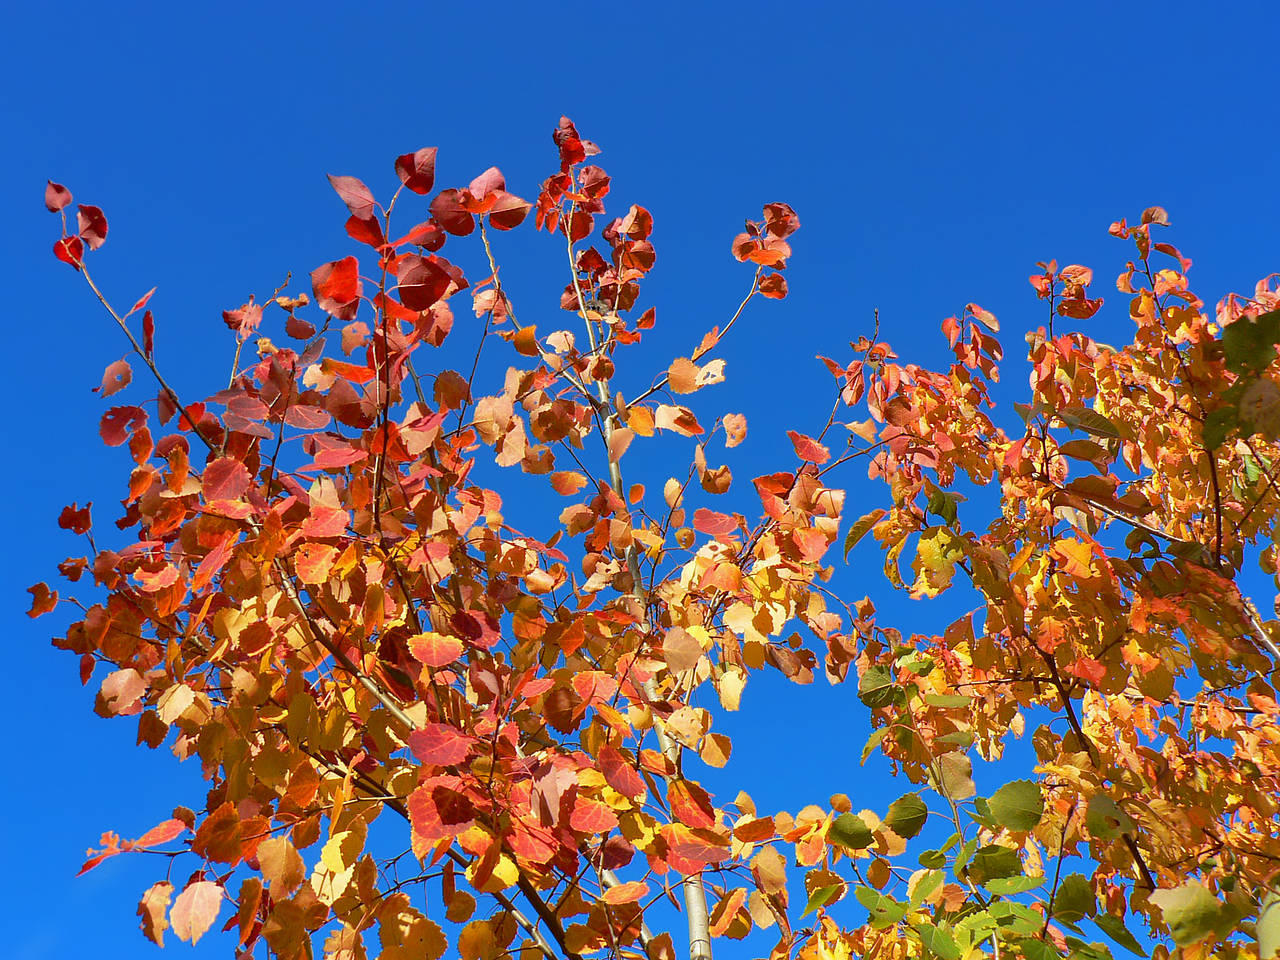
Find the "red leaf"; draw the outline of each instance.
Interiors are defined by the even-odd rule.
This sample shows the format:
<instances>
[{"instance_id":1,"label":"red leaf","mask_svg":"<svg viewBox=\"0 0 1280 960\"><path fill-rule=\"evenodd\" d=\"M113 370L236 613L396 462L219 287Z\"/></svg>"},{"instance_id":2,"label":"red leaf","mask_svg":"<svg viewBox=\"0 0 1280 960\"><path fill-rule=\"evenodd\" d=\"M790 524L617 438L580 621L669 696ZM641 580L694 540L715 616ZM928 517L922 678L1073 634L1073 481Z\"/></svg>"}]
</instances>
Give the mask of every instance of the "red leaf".
<instances>
[{"instance_id":1,"label":"red leaf","mask_svg":"<svg viewBox=\"0 0 1280 960\"><path fill-rule=\"evenodd\" d=\"M421 729L411 732L409 736L409 748L420 763L447 766L460 763L469 753L474 738L449 725L436 723L427 725Z\"/></svg>"},{"instance_id":2,"label":"red leaf","mask_svg":"<svg viewBox=\"0 0 1280 960\"><path fill-rule=\"evenodd\" d=\"M436 260L409 253L399 258L397 265L398 290L401 301L406 307L419 312L427 310L444 296L452 280L450 274Z\"/></svg>"},{"instance_id":3,"label":"red leaf","mask_svg":"<svg viewBox=\"0 0 1280 960\"><path fill-rule=\"evenodd\" d=\"M127 845L130 849L141 850L165 843L173 839L188 828L183 821L176 819L169 819L152 828L136 840Z\"/></svg>"},{"instance_id":4,"label":"red leaf","mask_svg":"<svg viewBox=\"0 0 1280 960\"><path fill-rule=\"evenodd\" d=\"M189 588L192 594L198 594L209 584L230 558L231 549L235 541L235 534L226 534L206 556L201 562L191 580Z\"/></svg>"},{"instance_id":5,"label":"red leaf","mask_svg":"<svg viewBox=\"0 0 1280 960\"><path fill-rule=\"evenodd\" d=\"M788 290L786 279L779 273L770 273L761 277L758 287L759 291L763 296L774 299L782 299L787 296Z\"/></svg>"},{"instance_id":6,"label":"red leaf","mask_svg":"<svg viewBox=\"0 0 1280 960\"><path fill-rule=\"evenodd\" d=\"M438 194L432 201L429 208L432 215L445 231L452 235L461 236L469 235L475 228L474 216L463 207L461 191L454 189L447 189Z\"/></svg>"},{"instance_id":7,"label":"red leaf","mask_svg":"<svg viewBox=\"0 0 1280 960\"><path fill-rule=\"evenodd\" d=\"M236 331L238 339L242 342L250 337L257 330L263 315L263 307L255 304L251 297L250 301L231 311L223 311L222 316L225 324L231 329Z\"/></svg>"},{"instance_id":8,"label":"red leaf","mask_svg":"<svg viewBox=\"0 0 1280 960\"><path fill-rule=\"evenodd\" d=\"M651 213L645 208L633 204L626 216L620 219L617 229L618 233L623 234L635 240L644 240L651 234L653 226L653 219Z\"/></svg>"},{"instance_id":9,"label":"red leaf","mask_svg":"<svg viewBox=\"0 0 1280 960\"><path fill-rule=\"evenodd\" d=\"M175 900L170 912L170 920L173 932L180 939L194 944L213 924L221 910L223 891L219 885L210 881L198 881L185 888Z\"/></svg>"},{"instance_id":10,"label":"red leaf","mask_svg":"<svg viewBox=\"0 0 1280 960\"><path fill-rule=\"evenodd\" d=\"M350 321L355 320L362 288L359 272L359 263L353 255L341 260L324 264L312 271L311 280L317 303L324 311L341 320Z\"/></svg>"},{"instance_id":11,"label":"red leaf","mask_svg":"<svg viewBox=\"0 0 1280 960\"><path fill-rule=\"evenodd\" d=\"M795 232L800 226L800 222L795 212L788 204L779 202L764 205L765 228L768 232L779 238L784 238Z\"/></svg>"},{"instance_id":12,"label":"red leaf","mask_svg":"<svg viewBox=\"0 0 1280 960\"><path fill-rule=\"evenodd\" d=\"M149 291L136 301L126 316L130 316L146 306L150 299L156 291L157 288L153 286Z\"/></svg>"},{"instance_id":13,"label":"red leaf","mask_svg":"<svg viewBox=\"0 0 1280 960\"><path fill-rule=\"evenodd\" d=\"M600 769L609 785L620 793L633 799L637 799L645 796L646 790L644 781L634 767L620 751L609 745L602 746L597 757Z\"/></svg>"},{"instance_id":14,"label":"red leaf","mask_svg":"<svg viewBox=\"0 0 1280 960\"><path fill-rule=\"evenodd\" d=\"M71 265L79 271L83 258L83 244L79 237L64 237L54 243L53 250L56 258Z\"/></svg>"},{"instance_id":15,"label":"red leaf","mask_svg":"<svg viewBox=\"0 0 1280 960\"><path fill-rule=\"evenodd\" d=\"M124 358L111 364L105 369L100 386L93 388L93 392L99 392L103 398L109 397L128 386L132 378L132 371L130 366Z\"/></svg>"},{"instance_id":16,"label":"red leaf","mask_svg":"<svg viewBox=\"0 0 1280 960\"><path fill-rule=\"evenodd\" d=\"M240 498L248 488L250 483L249 471L242 462L230 457L223 457L212 462L205 469L202 480L204 495L207 500L235 500Z\"/></svg>"},{"instance_id":17,"label":"red leaf","mask_svg":"<svg viewBox=\"0 0 1280 960\"><path fill-rule=\"evenodd\" d=\"M391 245L398 247L408 242L423 247L432 252L437 251L443 246L447 236L439 223L432 219L419 224L414 227L406 234Z\"/></svg>"},{"instance_id":18,"label":"red leaf","mask_svg":"<svg viewBox=\"0 0 1280 960\"><path fill-rule=\"evenodd\" d=\"M737 523L732 516L705 508L699 508L694 512L693 523L694 528L713 537L719 537L737 531Z\"/></svg>"},{"instance_id":19,"label":"red leaf","mask_svg":"<svg viewBox=\"0 0 1280 960\"><path fill-rule=\"evenodd\" d=\"M50 212L58 212L67 206L72 201L72 193L64 186L48 179L45 194L45 205Z\"/></svg>"},{"instance_id":20,"label":"red leaf","mask_svg":"<svg viewBox=\"0 0 1280 960\"><path fill-rule=\"evenodd\" d=\"M32 603L27 615L34 619L54 609L58 601L58 592L50 590L46 583L40 582L28 588L28 592L32 594Z\"/></svg>"},{"instance_id":21,"label":"red leaf","mask_svg":"<svg viewBox=\"0 0 1280 960\"><path fill-rule=\"evenodd\" d=\"M345 510L328 507L313 502L310 514L302 524L301 531L304 537L321 539L343 536L350 518Z\"/></svg>"},{"instance_id":22,"label":"red leaf","mask_svg":"<svg viewBox=\"0 0 1280 960\"><path fill-rule=\"evenodd\" d=\"M316 329L310 322L291 314L286 321L285 328L287 335L293 338L301 340L306 340L315 335Z\"/></svg>"},{"instance_id":23,"label":"red leaf","mask_svg":"<svg viewBox=\"0 0 1280 960\"><path fill-rule=\"evenodd\" d=\"M497 200L489 212L490 222L496 230L510 230L522 223L528 213L532 208L532 204L504 191L500 191Z\"/></svg>"},{"instance_id":24,"label":"red leaf","mask_svg":"<svg viewBox=\"0 0 1280 960\"><path fill-rule=\"evenodd\" d=\"M366 185L357 178L349 176L337 176L329 175L327 179L346 205L352 216L358 220L367 220L373 216L375 204L374 196Z\"/></svg>"},{"instance_id":25,"label":"red leaf","mask_svg":"<svg viewBox=\"0 0 1280 960\"><path fill-rule=\"evenodd\" d=\"M944 320L941 327L942 331L947 338L949 346L954 348L962 332L962 327L958 318L954 316L950 316Z\"/></svg>"},{"instance_id":26,"label":"red leaf","mask_svg":"<svg viewBox=\"0 0 1280 960\"><path fill-rule=\"evenodd\" d=\"M820 465L828 461L830 457L830 452L826 447L809 437L794 431L788 431L787 435L792 441L796 454L800 459Z\"/></svg>"},{"instance_id":27,"label":"red leaf","mask_svg":"<svg viewBox=\"0 0 1280 960\"><path fill-rule=\"evenodd\" d=\"M108 230L107 222L105 216L99 207L90 205L78 205L77 212L78 234L91 249L99 249L105 241Z\"/></svg>"},{"instance_id":28,"label":"red leaf","mask_svg":"<svg viewBox=\"0 0 1280 960\"><path fill-rule=\"evenodd\" d=\"M131 433L146 422L147 414L142 408L135 406L112 407L103 415L100 426L100 434L107 445L116 446L123 444Z\"/></svg>"},{"instance_id":29,"label":"red leaf","mask_svg":"<svg viewBox=\"0 0 1280 960\"><path fill-rule=\"evenodd\" d=\"M715 828L717 818L709 796L699 785L683 780L672 780L668 785L668 803L673 817L687 826L694 828Z\"/></svg>"},{"instance_id":30,"label":"red leaf","mask_svg":"<svg viewBox=\"0 0 1280 960\"><path fill-rule=\"evenodd\" d=\"M505 191L505 180L498 167L490 167L471 182L468 189L476 200L482 201L488 198L490 194L501 191Z\"/></svg>"},{"instance_id":31,"label":"red leaf","mask_svg":"<svg viewBox=\"0 0 1280 960\"><path fill-rule=\"evenodd\" d=\"M395 170L405 187L417 194L424 195L430 191L434 183L434 176L437 151L437 147L429 147L398 157L395 162Z\"/></svg>"},{"instance_id":32,"label":"red leaf","mask_svg":"<svg viewBox=\"0 0 1280 960\"><path fill-rule=\"evenodd\" d=\"M144 353L147 358L152 358L154 349L154 340L155 326L152 311L148 310L144 313L143 320L144 348Z\"/></svg>"},{"instance_id":33,"label":"red leaf","mask_svg":"<svg viewBox=\"0 0 1280 960\"><path fill-rule=\"evenodd\" d=\"M346 221L346 231L353 239L379 249L386 244L386 239L380 222L376 217L360 218L353 215Z\"/></svg>"},{"instance_id":34,"label":"red leaf","mask_svg":"<svg viewBox=\"0 0 1280 960\"><path fill-rule=\"evenodd\" d=\"M465 648L462 642L456 638L438 633L430 632L411 637L408 642L409 653L418 661L429 667L440 668L447 666L457 660L462 654Z\"/></svg>"},{"instance_id":35,"label":"red leaf","mask_svg":"<svg viewBox=\"0 0 1280 960\"><path fill-rule=\"evenodd\" d=\"M84 508L79 508L76 503L63 508L58 519L59 528L71 530L74 534L86 534L91 528L91 520L90 509L93 503L89 502Z\"/></svg>"}]
</instances>

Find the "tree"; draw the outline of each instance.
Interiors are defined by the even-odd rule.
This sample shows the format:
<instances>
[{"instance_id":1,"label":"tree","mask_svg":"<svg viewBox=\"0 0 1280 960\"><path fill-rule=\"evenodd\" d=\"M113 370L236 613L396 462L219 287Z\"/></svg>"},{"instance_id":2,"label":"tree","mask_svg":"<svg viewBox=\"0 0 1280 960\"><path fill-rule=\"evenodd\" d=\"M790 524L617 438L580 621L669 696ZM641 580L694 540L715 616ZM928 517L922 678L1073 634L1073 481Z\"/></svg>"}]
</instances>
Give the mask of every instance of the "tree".
<instances>
[{"instance_id":1,"label":"tree","mask_svg":"<svg viewBox=\"0 0 1280 960\"><path fill-rule=\"evenodd\" d=\"M752 274L738 313L626 398L620 371L653 372L639 344L656 319L641 290L655 259L652 216L639 205L608 221L609 175L586 160L599 152L564 118L554 133L560 163L531 204L509 192L497 168L431 197L427 220L392 230L393 216L435 189L434 147L395 160L400 185L385 205L354 176L329 178L348 210L347 234L370 250L316 267L307 293L281 290L223 314L238 343L230 386L202 402L182 395L155 363L149 295L118 312L85 266L108 235L103 211L83 204L68 228L69 191L50 182L45 203L63 219L54 254L81 274L159 387L154 404L113 406L101 419L104 442L127 448L133 462L118 527L138 537L118 550L99 542L58 569L94 593L56 644L79 655L83 682L100 675L96 712L137 718L139 741L197 761L211 783L204 810L183 809L133 842L108 832L85 870L122 851L164 848L195 871L156 882L138 904L146 936L198 940L230 905L242 953L353 958L634 955L710 957L712 941L776 927L775 957L1105 957L1094 930L1131 951L1273 956L1280 933L1280 712L1273 683L1280 631L1242 590L1246 560L1277 569L1280 295L1273 276L1208 312L1188 286L1189 260L1155 235L1169 220L1160 207L1110 229L1138 250L1119 277L1135 335L1122 349L1059 327L1097 314L1090 269L1042 262L1030 280L1047 322L1028 336L1032 394L1008 428L991 418L1002 353L995 316L974 303L941 325L956 361L939 372L900 359L875 328L829 369L835 405L792 439L795 455L737 500L716 450L745 441L743 416L696 414L684 398L725 378L716 350L754 298L784 299L795 211L773 202L731 244ZM793 814L758 811L746 792L720 804L696 780L690 755L720 767L731 751L707 704L735 710L749 674L768 668L810 682L819 659L793 627L811 634L830 682L853 678L874 725L862 757L882 750L909 788L884 811L858 810L847 795ZM844 558L871 533L891 584L922 599L965 588L976 605L936 636L880 624L873 602L837 596L827 585L842 523ZM489 233L517 228L529 215L565 249L564 328L539 334L502 284ZM501 495L518 471L544 480L566 504L545 543L506 523ZM465 290L484 333L468 374L438 368L429 357L450 335ZM971 757L993 760L1029 730L1035 769L979 797ZM847 518L840 472L864 468L887 489L884 506ZM491 272L474 286L440 251L478 232ZM643 444L677 468L659 493L623 480ZM665 898L685 913L688 947L651 927ZM106 368L102 397L131 385L130 362ZM88 537L90 509L71 505L59 525ZM32 616L55 609L58 593L34 585ZM296 349L259 335L272 316ZM428 912L405 891L430 888Z\"/></svg>"}]
</instances>

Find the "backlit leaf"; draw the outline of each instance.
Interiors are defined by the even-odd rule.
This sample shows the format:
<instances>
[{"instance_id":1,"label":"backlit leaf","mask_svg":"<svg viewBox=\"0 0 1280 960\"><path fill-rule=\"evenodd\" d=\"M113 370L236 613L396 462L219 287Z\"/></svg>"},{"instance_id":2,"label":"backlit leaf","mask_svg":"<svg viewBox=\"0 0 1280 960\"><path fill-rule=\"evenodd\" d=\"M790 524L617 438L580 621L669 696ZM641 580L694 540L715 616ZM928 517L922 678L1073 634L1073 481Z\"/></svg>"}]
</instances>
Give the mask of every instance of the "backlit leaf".
<instances>
[{"instance_id":1,"label":"backlit leaf","mask_svg":"<svg viewBox=\"0 0 1280 960\"><path fill-rule=\"evenodd\" d=\"M192 883L183 890L174 901L170 914L170 922L174 933L179 939L194 944L210 929L222 908L223 889L214 882L202 880Z\"/></svg>"},{"instance_id":2,"label":"backlit leaf","mask_svg":"<svg viewBox=\"0 0 1280 960\"><path fill-rule=\"evenodd\" d=\"M1175 888L1160 889L1150 894L1150 900L1159 907L1164 921L1169 927L1174 941L1180 946L1192 944L1213 933L1221 918L1222 904L1211 892L1200 883L1192 881Z\"/></svg>"}]
</instances>

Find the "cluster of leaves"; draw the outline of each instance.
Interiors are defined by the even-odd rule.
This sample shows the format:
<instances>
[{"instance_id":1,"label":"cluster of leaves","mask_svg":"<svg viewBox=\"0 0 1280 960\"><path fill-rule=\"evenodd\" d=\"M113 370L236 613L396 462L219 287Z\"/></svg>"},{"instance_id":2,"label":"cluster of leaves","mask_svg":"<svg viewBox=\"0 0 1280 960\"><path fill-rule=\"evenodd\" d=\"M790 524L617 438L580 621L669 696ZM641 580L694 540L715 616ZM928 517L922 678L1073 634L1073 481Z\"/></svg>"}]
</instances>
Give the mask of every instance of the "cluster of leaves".
<instances>
[{"instance_id":1,"label":"cluster of leaves","mask_svg":"<svg viewBox=\"0 0 1280 960\"><path fill-rule=\"evenodd\" d=\"M816 433L790 432L795 460L751 482L758 508L713 509L734 478L707 458L747 436L743 415L698 416L686 397L725 378L716 350L755 295L781 300L797 214L775 202L731 242L732 256L755 267L739 311L628 394L655 312L642 286L656 260L651 213L636 205L608 220L609 175L586 160L600 151L565 118L553 133L560 164L529 203L510 193L497 168L429 199L425 218L393 241L392 212L435 189L435 148L398 157L396 193L384 204L355 177L330 178L348 211L347 234L369 250L315 268L309 290L224 312L238 345L229 387L201 402L184 401L156 366L149 294L120 314L91 278L83 258L107 236L102 211L85 206L54 252L82 274L160 387L154 402L109 408L101 421L104 442L128 448L133 465L117 526L137 539L118 550L92 540L89 508L67 507L60 525L88 538L90 553L59 566L71 583L91 574L96 599L55 643L79 655L83 682L98 680L97 712L138 718L138 741L197 761L212 784L200 810L185 809L133 843L109 834L91 859L183 841L169 862L195 861L180 891L172 875L150 887L138 907L146 935L197 940L230 902L240 952L335 958L438 958L451 946L462 958L675 955L672 934L649 929L654 903L683 898L692 958L710 957L711 940L776 927L775 957L1106 957L1082 923L1139 952L1131 917L1190 956L1252 951L1235 933L1255 931L1269 957L1280 913L1267 898L1279 865L1280 715L1270 680L1276 624L1264 621L1237 585L1246 548L1264 541L1263 564L1274 573L1279 499L1272 473L1280 295L1267 281L1208 316L1186 284L1189 261L1150 234L1168 219L1158 207L1111 230L1139 247L1117 287L1132 296L1133 342L1120 350L1054 327L1055 318L1089 319L1100 307L1088 268L1043 263L1031 283L1048 308L1049 325L1028 336L1032 396L1015 433L989 418L1002 353L995 317L974 303L942 325L956 362L939 372L904 362L876 335L858 341L848 362L827 361L838 399ZM771 668L798 682L812 681L820 660L833 683L851 674L876 726L865 753L880 749L916 788L879 815L842 795L794 814L760 812L746 792L721 805L692 777L686 754L723 767L732 749L705 702L736 710L751 672ZM888 504L847 525L844 554L872 533L891 584L924 598L968 582L980 605L934 637L879 625L872 601L844 602L826 587L846 499L834 475L858 459L888 488ZM489 231L514 229L529 215L564 246L568 276L559 305L577 327L542 332L519 321L493 255ZM567 504L545 543L511 528L480 460L542 478ZM690 459L657 493L623 482L623 462L636 443L687 444ZM1031 725L1036 775L978 797L972 756L993 760ZM423 359L452 335L455 305L467 295L482 336L469 376ZM490 275L474 285L442 250L478 230ZM985 524L969 526L962 485L998 486L1004 507ZM380 858L372 829L385 812L408 834L403 854ZM268 308L278 308L295 350L258 335ZM513 364L485 391L479 356L496 348ZM127 358L108 367L100 394L122 391L133 378ZM37 584L31 614L53 610L59 595ZM71 193L50 183L45 203L63 213ZM837 906L851 891L868 916Z\"/></svg>"}]
</instances>

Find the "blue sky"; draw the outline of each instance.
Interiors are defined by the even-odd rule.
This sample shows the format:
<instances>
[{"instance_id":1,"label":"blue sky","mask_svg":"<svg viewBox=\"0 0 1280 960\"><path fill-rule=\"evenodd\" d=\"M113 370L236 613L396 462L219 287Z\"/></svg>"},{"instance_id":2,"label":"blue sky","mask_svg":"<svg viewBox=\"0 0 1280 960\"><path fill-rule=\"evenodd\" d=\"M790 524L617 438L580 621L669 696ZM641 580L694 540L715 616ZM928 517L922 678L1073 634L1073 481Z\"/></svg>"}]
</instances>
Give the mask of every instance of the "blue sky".
<instances>
[{"instance_id":1,"label":"blue sky","mask_svg":"<svg viewBox=\"0 0 1280 960\"><path fill-rule=\"evenodd\" d=\"M21 960L69 955L93 929L98 956L131 956L150 949L137 933L133 904L163 867L145 857L119 858L76 881L82 851L108 828L132 837L203 794L197 770L133 746L132 724L96 719L72 657L48 647L65 614L28 621L25 588L81 547L55 524L62 505L93 500L105 525L128 469L96 436L103 402L89 390L126 348L71 270L49 254L58 226L40 202L46 176L107 211L111 237L91 261L97 279L123 305L156 284L157 357L190 397L224 384L232 349L219 313L352 250L325 173L358 175L383 196L394 183L391 159L423 145L440 147L437 186L462 185L492 163L504 170L510 190L531 199L556 162L549 134L562 113L605 149L599 160L613 177L612 211L637 201L654 212L659 263L645 290L660 319L647 356L660 369L730 315L750 277L729 255L729 238L768 201L789 201L801 217L785 303L754 304L726 353L728 378L702 408L747 413L751 437L731 462L740 483L790 455L785 430L825 420L829 382L813 355L843 356L879 307L886 339L921 362L944 362L939 321L975 300L1002 319L1007 399L1021 399L1021 334L1043 320L1026 278L1040 259L1094 266L1107 306L1094 324L1107 340L1127 337L1125 306L1109 284L1131 252L1106 226L1158 202L1171 212L1170 239L1194 259L1193 286L1209 303L1279 268L1274 59L1263 44L1280 26L1274 3L1119 5L753 3L489 4L89 4L72 0L57 7L13 3L6 11L7 49L0 65L8 148L0 155L0 250L11 290L10 405L2 424L9 465L0 482L16 526L3 560L9 642L8 741L0 812L9 867L0 878L10 904L23 903L7 948ZM867 722L850 689L750 685L744 711L732 720L736 756L719 788L741 780L766 811L824 801L832 791L861 792L857 805L881 808L904 790L856 767ZM555 318L560 249L526 230L499 240L506 285L526 313ZM903 627L923 629L951 612L890 596L872 551L837 581L854 598L870 592ZM230 943L211 935L192 955L230 956ZM855 498L880 494L850 474ZM462 263L481 277L473 248Z\"/></svg>"}]
</instances>

